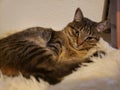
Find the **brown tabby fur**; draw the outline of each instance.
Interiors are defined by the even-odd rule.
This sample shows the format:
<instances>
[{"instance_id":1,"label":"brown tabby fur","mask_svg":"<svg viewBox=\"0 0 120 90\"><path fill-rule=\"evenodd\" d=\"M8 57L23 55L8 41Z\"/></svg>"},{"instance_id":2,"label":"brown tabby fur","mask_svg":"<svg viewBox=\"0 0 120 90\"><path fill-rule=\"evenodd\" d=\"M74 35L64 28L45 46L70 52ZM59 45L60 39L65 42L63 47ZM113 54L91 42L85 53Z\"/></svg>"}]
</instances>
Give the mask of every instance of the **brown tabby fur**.
<instances>
[{"instance_id":1,"label":"brown tabby fur","mask_svg":"<svg viewBox=\"0 0 120 90\"><path fill-rule=\"evenodd\" d=\"M97 42L98 42L100 35L100 30L101 30L105 29L106 25L106 21L104 22L99 22L101 23L94 22L84 17L79 7L76 11L73 22L69 23L63 30L59 31L55 31L51 29L44 28L38 27L33 27L17 33L11 35L7 37L0 40L0 68L3 74L10 76L15 76L19 74L19 72L23 74L23 76L28 77L33 76L37 79L41 78L42 79L50 83L51 84L55 84L59 82L63 79L63 77L69 74L79 66L83 62L89 62L87 55L88 51L93 48L95 48Z\"/></svg>"}]
</instances>

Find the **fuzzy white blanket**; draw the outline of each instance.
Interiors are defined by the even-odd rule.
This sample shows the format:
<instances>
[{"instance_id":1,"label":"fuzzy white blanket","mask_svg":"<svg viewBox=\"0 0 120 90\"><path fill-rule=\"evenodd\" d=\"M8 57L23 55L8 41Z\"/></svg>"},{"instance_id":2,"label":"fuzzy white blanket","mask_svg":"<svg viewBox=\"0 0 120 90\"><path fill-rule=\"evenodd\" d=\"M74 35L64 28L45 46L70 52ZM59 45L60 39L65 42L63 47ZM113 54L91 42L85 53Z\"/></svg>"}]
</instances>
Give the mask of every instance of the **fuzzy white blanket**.
<instances>
[{"instance_id":1,"label":"fuzzy white blanket","mask_svg":"<svg viewBox=\"0 0 120 90\"><path fill-rule=\"evenodd\" d=\"M70 75L66 76L62 82L56 85L52 86L47 83L43 81L40 82L40 83L36 81L32 76L31 79L26 79L20 75L17 77L12 78L8 77L5 76L1 74L0 79L0 90L120 90L120 50L115 49L111 47L108 43L101 39L99 43L98 42L98 47L106 52L106 55L102 57L104 58L96 57L92 57L91 59L95 62L93 63L84 63L84 64L89 66L85 67L78 68L78 70L74 72Z\"/></svg>"}]
</instances>

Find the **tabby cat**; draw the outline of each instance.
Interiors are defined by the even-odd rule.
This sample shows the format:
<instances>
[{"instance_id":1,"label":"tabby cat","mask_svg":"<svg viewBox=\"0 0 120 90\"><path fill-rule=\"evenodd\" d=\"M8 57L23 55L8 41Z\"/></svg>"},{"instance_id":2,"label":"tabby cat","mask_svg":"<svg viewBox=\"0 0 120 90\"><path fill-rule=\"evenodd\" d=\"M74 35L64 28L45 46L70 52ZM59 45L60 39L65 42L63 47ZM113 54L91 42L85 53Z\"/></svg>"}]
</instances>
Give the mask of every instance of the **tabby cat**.
<instances>
[{"instance_id":1,"label":"tabby cat","mask_svg":"<svg viewBox=\"0 0 120 90\"><path fill-rule=\"evenodd\" d=\"M29 28L25 30L11 35L0 40L0 68L3 74L10 76L15 76L19 74L19 72L23 74L23 76L27 77L34 76L37 80L40 78L46 81L51 84L55 84L59 82L63 79L63 77L69 74L78 67L79 67L82 62L88 62L90 61L86 58L89 58L88 53L92 48L96 48L96 44L99 40L101 32L102 31L108 28L107 27L108 22L106 21L97 23L90 20L84 17L82 11L78 8L75 13L74 18L74 20L67 25L63 30L59 31L55 31L52 29L39 27L35 27Z\"/></svg>"}]
</instances>

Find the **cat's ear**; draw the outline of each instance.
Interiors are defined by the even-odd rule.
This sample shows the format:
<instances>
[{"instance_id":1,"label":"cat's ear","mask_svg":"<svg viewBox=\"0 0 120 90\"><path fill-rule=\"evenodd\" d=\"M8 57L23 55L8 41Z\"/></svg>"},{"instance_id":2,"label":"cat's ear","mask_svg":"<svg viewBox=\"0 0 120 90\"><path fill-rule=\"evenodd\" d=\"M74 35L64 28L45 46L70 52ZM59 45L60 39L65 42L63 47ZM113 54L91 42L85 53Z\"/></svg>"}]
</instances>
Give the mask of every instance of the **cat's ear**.
<instances>
[{"instance_id":1,"label":"cat's ear","mask_svg":"<svg viewBox=\"0 0 120 90\"><path fill-rule=\"evenodd\" d=\"M79 22L82 20L83 16L83 14L80 8L77 8L74 16L74 21Z\"/></svg>"},{"instance_id":2,"label":"cat's ear","mask_svg":"<svg viewBox=\"0 0 120 90\"><path fill-rule=\"evenodd\" d=\"M106 30L110 29L110 20L106 20L104 21L103 21L97 24L97 28L98 32L102 32Z\"/></svg>"}]
</instances>

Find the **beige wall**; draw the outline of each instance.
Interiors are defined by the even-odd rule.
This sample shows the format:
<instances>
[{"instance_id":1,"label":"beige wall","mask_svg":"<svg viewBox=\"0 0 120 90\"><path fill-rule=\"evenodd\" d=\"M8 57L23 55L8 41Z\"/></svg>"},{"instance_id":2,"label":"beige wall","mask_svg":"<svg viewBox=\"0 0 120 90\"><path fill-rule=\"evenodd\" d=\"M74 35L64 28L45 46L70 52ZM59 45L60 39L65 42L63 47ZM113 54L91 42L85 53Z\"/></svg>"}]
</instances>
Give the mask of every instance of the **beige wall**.
<instances>
[{"instance_id":1,"label":"beige wall","mask_svg":"<svg viewBox=\"0 0 120 90\"><path fill-rule=\"evenodd\" d=\"M81 8L85 16L92 19L92 20L99 21L101 20L102 16L102 15L104 0L0 0L0 34L2 34L4 32L12 30L20 30L24 28L35 26L50 27L51 27L57 30L61 30L67 23L73 20L74 13L76 8L79 7Z\"/></svg>"}]
</instances>

